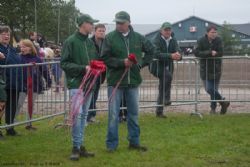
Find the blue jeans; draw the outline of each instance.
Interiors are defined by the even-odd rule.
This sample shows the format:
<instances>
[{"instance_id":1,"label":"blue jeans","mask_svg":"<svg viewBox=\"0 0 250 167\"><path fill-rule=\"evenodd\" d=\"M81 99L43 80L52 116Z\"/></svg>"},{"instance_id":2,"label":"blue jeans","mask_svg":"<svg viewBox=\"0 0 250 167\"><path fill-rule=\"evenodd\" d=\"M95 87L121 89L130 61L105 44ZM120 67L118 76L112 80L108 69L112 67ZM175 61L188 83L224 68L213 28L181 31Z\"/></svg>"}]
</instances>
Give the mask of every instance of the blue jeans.
<instances>
[{"instance_id":1,"label":"blue jeans","mask_svg":"<svg viewBox=\"0 0 250 167\"><path fill-rule=\"evenodd\" d=\"M213 100L222 100L223 98L219 92L218 91L219 84L220 80L219 79L217 80L203 80L203 82L206 92L210 95L210 99ZM212 101L210 106L212 110L215 110L217 106L217 102L216 101Z\"/></svg>"},{"instance_id":2,"label":"blue jeans","mask_svg":"<svg viewBox=\"0 0 250 167\"><path fill-rule=\"evenodd\" d=\"M84 132L85 124L87 117L88 111L90 104L92 96L92 93L90 93L90 94L87 98L85 102L79 109L78 115L76 117L76 122L73 123L72 130L72 137L73 147L81 148L80 147L82 144L83 146L84 138ZM72 100L72 99L76 93L77 94L79 89L70 89L71 107L72 108L79 106L80 100L81 100L80 98ZM81 96L83 96L83 92L81 92Z\"/></svg>"},{"instance_id":3,"label":"blue jeans","mask_svg":"<svg viewBox=\"0 0 250 167\"><path fill-rule=\"evenodd\" d=\"M118 144L118 128L119 122L118 117L120 109L120 105L122 98L122 97L124 93L127 105L127 118L128 138L130 144L139 145L140 128L139 125L138 121L139 101L139 91L138 87L133 87L135 88L118 88L111 102L109 102L108 126L108 129L106 141L106 147L113 150L117 148ZM108 96L109 98L111 94L114 88L115 87L109 86L108 89Z\"/></svg>"}]
</instances>

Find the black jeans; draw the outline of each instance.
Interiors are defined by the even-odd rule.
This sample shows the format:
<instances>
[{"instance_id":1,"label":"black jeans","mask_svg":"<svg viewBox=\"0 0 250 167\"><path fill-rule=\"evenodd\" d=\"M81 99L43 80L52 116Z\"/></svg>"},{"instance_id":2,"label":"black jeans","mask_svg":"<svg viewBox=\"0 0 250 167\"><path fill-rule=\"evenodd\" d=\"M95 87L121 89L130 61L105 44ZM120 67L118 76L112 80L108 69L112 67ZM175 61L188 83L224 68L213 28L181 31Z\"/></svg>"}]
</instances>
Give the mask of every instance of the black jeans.
<instances>
[{"instance_id":1,"label":"black jeans","mask_svg":"<svg viewBox=\"0 0 250 167\"><path fill-rule=\"evenodd\" d=\"M158 90L159 90L157 102L157 105L164 105L164 103L170 101L171 89L172 78L172 74L166 67L165 70L162 76L159 76L159 85ZM162 106L158 106L156 110L157 115L158 114L162 114L163 110L163 107Z\"/></svg>"},{"instance_id":2,"label":"black jeans","mask_svg":"<svg viewBox=\"0 0 250 167\"><path fill-rule=\"evenodd\" d=\"M120 109L119 116L119 118L126 118L127 116L127 109ZM123 96L121 102L120 107L127 107L125 95L123 93Z\"/></svg>"},{"instance_id":3,"label":"black jeans","mask_svg":"<svg viewBox=\"0 0 250 167\"><path fill-rule=\"evenodd\" d=\"M17 106L19 95L19 91L15 89L6 89L7 99L6 103L5 116L5 120L6 124L9 124L7 125L14 123L15 113L16 115Z\"/></svg>"},{"instance_id":4,"label":"black jeans","mask_svg":"<svg viewBox=\"0 0 250 167\"><path fill-rule=\"evenodd\" d=\"M96 102L98 98L101 81L99 77L96 82L96 83L95 87L96 86L94 91L93 94L90 105L89 109L93 111L88 111L87 121L90 121L90 119L96 116L96 110L94 109L98 108L96 106Z\"/></svg>"}]
</instances>

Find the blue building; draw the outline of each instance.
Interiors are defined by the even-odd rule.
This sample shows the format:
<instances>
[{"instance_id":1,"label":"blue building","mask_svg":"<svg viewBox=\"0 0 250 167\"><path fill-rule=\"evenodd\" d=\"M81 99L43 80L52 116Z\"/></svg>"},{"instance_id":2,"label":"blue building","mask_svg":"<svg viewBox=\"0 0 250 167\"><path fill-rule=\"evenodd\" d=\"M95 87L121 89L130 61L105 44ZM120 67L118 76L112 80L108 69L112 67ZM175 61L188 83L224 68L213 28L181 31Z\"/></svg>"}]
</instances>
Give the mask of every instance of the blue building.
<instances>
[{"instance_id":1,"label":"blue building","mask_svg":"<svg viewBox=\"0 0 250 167\"><path fill-rule=\"evenodd\" d=\"M188 48L193 48L196 44L198 39L202 37L206 32L206 28L210 25L216 25L219 33L224 28L222 25L194 16L190 17L182 20L172 24L172 30L174 33L174 35L178 42L180 47L183 49ZM240 46L236 46L239 47L245 47L250 48L250 33L249 28L250 30L250 24L244 24L242 25L231 25L232 29L230 30L230 34L233 38L237 38L240 42ZM159 28L158 30L145 34L147 38L152 39L156 36L155 35L159 32ZM244 32L241 32L240 29L244 29Z\"/></svg>"}]
</instances>

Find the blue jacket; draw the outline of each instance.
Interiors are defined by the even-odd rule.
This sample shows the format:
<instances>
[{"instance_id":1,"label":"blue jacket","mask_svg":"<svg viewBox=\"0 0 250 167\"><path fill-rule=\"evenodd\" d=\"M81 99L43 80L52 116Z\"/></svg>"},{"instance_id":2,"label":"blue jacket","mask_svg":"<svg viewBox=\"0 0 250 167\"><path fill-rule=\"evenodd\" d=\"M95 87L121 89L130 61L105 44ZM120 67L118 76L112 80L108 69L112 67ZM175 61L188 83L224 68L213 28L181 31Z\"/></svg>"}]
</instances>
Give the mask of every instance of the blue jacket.
<instances>
[{"instance_id":1,"label":"blue jacket","mask_svg":"<svg viewBox=\"0 0 250 167\"><path fill-rule=\"evenodd\" d=\"M1 72L0 73L4 73L5 71L6 89L10 89L19 90L21 89L20 85L21 87L20 81L21 83L21 75L20 77L21 72L21 68L19 67L10 68L0 69ZM12 47L9 45L6 47L1 44L0 45L0 52L4 53L5 59L0 60L0 65L10 65L21 64L21 60L19 55L17 54L16 49Z\"/></svg>"},{"instance_id":2,"label":"blue jacket","mask_svg":"<svg viewBox=\"0 0 250 167\"><path fill-rule=\"evenodd\" d=\"M37 66L34 66L24 67L22 71L22 75L21 75L23 83L22 84L22 92L26 92L27 90L27 83L28 73L32 78L33 92L37 93L41 93L44 89L47 85L47 87L51 87L51 80L48 69L46 65L42 65ZM35 63L42 63L42 62L41 58L35 55L31 55L29 54L27 55L20 55L22 64ZM46 85L44 85L43 78L46 80ZM30 68L30 70L27 69Z\"/></svg>"}]
</instances>

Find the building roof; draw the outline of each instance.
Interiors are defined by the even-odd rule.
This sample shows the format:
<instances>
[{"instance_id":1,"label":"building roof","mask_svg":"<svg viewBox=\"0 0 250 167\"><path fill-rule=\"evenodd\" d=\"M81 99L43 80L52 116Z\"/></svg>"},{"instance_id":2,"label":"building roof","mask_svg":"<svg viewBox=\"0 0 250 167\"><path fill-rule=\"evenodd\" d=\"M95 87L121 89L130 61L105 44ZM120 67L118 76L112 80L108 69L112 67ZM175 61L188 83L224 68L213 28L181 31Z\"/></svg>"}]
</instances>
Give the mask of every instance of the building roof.
<instances>
[{"instance_id":1,"label":"building roof","mask_svg":"<svg viewBox=\"0 0 250 167\"><path fill-rule=\"evenodd\" d=\"M247 24L231 24L232 28L237 31L240 32L244 33L245 34L250 35L250 23L245 23Z\"/></svg>"},{"instance_id":2,"label":"building roof","mask_svg":"<svg viewBox=\"0 0 250 167\"><path fill-rule=\"evenodd\" d=\"M250 23L246 24L231 24L232 28L233 31L246 35L248 35L249 37L250 33ZM192 16L188 17L182 20L172 23L172 25L179 24L180 22L184 22L185 21L193 18L204 21L205 22L209 22L207 23L213 24L219 27L223 27L223 25L221 24L216 23L202 18L195 16ZM155 33L159 31L159 26L158 29L156 29L153 31L149 33L145 34L146 35L154 34Z\"/></svg>"}]
</instances>

